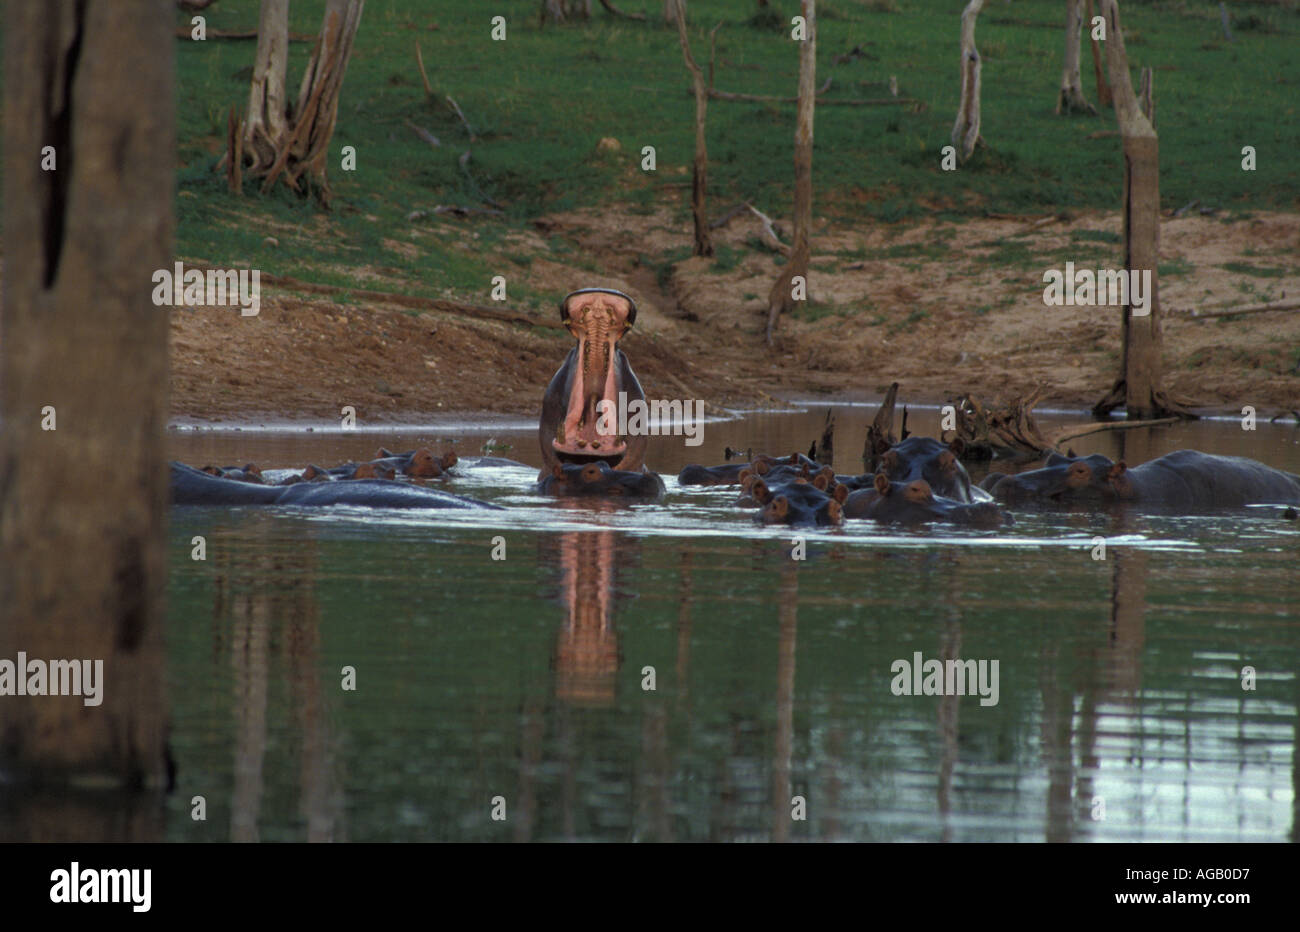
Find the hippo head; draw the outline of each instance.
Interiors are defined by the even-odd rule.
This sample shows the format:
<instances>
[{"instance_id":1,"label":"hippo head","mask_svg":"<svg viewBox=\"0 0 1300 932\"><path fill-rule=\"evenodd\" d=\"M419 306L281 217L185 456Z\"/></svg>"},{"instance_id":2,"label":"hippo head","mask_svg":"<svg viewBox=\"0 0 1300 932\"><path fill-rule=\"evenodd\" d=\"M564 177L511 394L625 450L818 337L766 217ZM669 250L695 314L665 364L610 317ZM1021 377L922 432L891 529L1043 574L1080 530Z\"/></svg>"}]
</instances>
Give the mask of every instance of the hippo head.
<instances>
[{"instance_id":1,"label":"hippo head","mask_svg":"<svg viewBox=\"0 0 1300 932\"><path fill-rule=\"evenodd\" d=\"M964 441L957 437L950 443L923 437L911 437L891 447L880 455L878 467L891 481L908 482L914 479L925 479L935 494L962 502L981 501L982 494L973 491L971 480L959 458L965 451Z\"/></svg>"},{"instance_id":2,"label":"hippo head","mask_svg":"<svg viewBox=\"0 0 1300 932\"><path fill-rule=\"evenodd\" d=\"M593 460L584 464L570 463L558 463L552 467L550 475L542 477L538 487L543 493L564 496L577 496L624 497L656 500L662 497L665 491L661 478L656 473L612 469L604 460Z\"/></svg>"},{"instance_id":3,"label":"hippo head","mask_svg":"<svg viewBox=\"0 0 1300 932\"><path fill-rule=\"evenodd\" d=\"M1036 502L1065 504L1076 501L1089 502L1124 497L1128 485L1125 463L1114 463L1108 458L1099 454L1082 457L1071 457L1053 453L1047 458L1047 465L1041 468L1001 478L990 490L996 500L1011 504L1022 504Z\"/></svg>"},{"instance_id":4,"label":"hippo head","mask_svg":"<svg viewBox=\"0 0 1300 932\"><path fill-rule=\"evenodd\" d=\"M986 528L996 528L1010 522L1010 517L997 505L991 502L967 503L935 495L931 486L925 479L915 479L907 482L891 481L885 473L879 471L874 478L872 491L874 495L863 515L881 522L914 524L932 521L941 521Z\"/></svg>"},{"instance_id":5,"label":"hippo head","mask_svg":"<svg viewBox=\"0 0 1300 932\"><path fill-rule=\"evenodd\" d=\"M563 399L564 411L552 437L543 439L558 462L583 463L600 460L616 466L625 459L629 451L627 438L619 435L617 414L618 396L623 380L617 343L633 325L638 310L629 296L615 289L585 288L568 294L560 304L561 321L578 342L574 370L570 373L568 397Z\"/></svg>"}]
</instances>

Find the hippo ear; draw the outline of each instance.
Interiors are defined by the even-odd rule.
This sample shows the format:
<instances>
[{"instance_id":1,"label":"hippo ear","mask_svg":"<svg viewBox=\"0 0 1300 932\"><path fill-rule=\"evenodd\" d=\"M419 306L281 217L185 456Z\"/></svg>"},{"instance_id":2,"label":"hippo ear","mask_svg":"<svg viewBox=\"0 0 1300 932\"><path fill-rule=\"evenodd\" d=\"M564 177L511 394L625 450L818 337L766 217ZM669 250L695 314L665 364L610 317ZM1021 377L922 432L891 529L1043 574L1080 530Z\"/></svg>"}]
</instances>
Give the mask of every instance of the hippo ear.
<instances>
[{"instance_id":1,"label":"hippo ear","mask_svg":"<svg viewBox=\"0 0 1300 932\"><path fill-rule=\"evenodd\" d=\"M886 496L890 493L891 487L890 481L884 473L876 473L873 482L874 487L881 496Z\"/></svg>"},{"instance_id":2,"label":"hippo ear","mask_svg":"<svg viewBox=\"0 0 1300 932\"><path fill-rule=\"evenodd\" d=\"M1067 451L1066 456L1072 459L1077 458L1077 455L1073 448L1068 448Z\"/></svg>"},{"instance_id":3,"label":"hippo ear","mask_svg":"<svg viewBox=\"0 0 1300 932\"><path fill-rule=\"evenodd\" d=\"M1066 465L1072 461L1072 456L1062 454L1055 452L1050 452L1045 461L1046 466Z\"/></svg>"},{"instance_id":4,"label":"hippo ear","mask_svg":"<svg viewBox=\"0 0 1300 932\"><path fill-rule=\"evenodd\" d=\"M562 479L564 475L564 471L562 465L557 462L552 468L552 476L557 479Z\"/></svg>"},{"instance_id":5,"label":"hippo ear","mask_svg":"<svg viewBox=\"0 0 1300 932\"><path fill-rule=\"evenodd\" d=\"M960 436L956 436L948 444L949 448L956 457L960 458L965 451L966 447L965 441Z\"/></svg>"}]
</instances>

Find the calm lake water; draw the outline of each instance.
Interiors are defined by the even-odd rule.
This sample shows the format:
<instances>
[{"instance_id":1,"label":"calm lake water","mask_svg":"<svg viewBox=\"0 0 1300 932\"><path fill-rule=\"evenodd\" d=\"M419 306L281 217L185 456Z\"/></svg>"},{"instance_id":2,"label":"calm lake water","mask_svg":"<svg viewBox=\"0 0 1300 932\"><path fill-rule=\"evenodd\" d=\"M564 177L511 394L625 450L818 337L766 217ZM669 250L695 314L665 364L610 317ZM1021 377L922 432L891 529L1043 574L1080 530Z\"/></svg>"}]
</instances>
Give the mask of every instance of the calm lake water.
<instances>
[{"instance_id":1,"label":"calm lake water","mask_svg":"<svg viewBox=\"0 0 1300 932\"><path fill-rule=\"evenodd\" d=\"M446 487L508 506L507 512L384 512L359 509L172 509L168 640L178 790L169 799L169 840L642 840L1083 841L1296 840L1300 734L1300 525L1271 509L1208 517L1023 513L1003 532L886 528L864 520L806 534L807 560L792 560L792 531L759 527L727 489L679 489L672 478L685 462L721 463L724 445L787 454L820 435L824 403L798 414L765 414L707 425L700 448L669 437L652 440L649 463L665 475L667 503L603 508L534 497L535 469L476 470ZM381 432L174 431L171 455L192 464L328 465L420 444L473 456L490 439L503 455L538 465L535 425L500 421ZM1148 431L1093 434L1070 445L1137 463L1182 447L1251 457L1300 473L1300 428L1213 421ZM998 699L894 695L892 664L929 658L998 661ZM836 467L858 473L868 408L838 405ZM934 436L938 412L911 410L909 428ZM207 822L190 820L193 796L207 799ZM191 560L193 536L207 538L207 560ZM1092 538L1107 539L1106 559L1092 559ZM1255 689L1242 689L1242 668L1256 670ZM495 538L504 539L505 560L492 559ZM355 669L355 689L343 689L345 667Z\"/></svg>"}]
</instances>

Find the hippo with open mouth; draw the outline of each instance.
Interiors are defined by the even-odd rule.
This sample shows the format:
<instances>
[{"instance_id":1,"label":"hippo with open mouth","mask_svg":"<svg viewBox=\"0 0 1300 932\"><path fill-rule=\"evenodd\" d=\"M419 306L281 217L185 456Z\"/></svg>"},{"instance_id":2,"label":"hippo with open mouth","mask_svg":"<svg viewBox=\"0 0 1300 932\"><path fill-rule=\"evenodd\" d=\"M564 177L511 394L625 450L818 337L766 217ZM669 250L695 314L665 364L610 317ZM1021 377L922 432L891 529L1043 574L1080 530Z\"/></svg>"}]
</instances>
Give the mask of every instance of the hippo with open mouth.
<instances>
[{"instance_id":1,"label":"hippo with open mouth","mask_svg":"<svg viewBox=\"0 0 1300 932\"><path fill-rule=\"evenodd\" d=\"M618 435L618 406L622 392L622 402L644 401L645 395L624 353L617 346L618 341L632 326L638 313L634 302L625 294L614 289L586 288L568 294L560 304L561 321L578 342L548 385L543 401L538 435L546 474L561 464L583 465L600 460L616 470L642 470L648 438L644 435L627 437Z\"/></svg>"}]
</instances>

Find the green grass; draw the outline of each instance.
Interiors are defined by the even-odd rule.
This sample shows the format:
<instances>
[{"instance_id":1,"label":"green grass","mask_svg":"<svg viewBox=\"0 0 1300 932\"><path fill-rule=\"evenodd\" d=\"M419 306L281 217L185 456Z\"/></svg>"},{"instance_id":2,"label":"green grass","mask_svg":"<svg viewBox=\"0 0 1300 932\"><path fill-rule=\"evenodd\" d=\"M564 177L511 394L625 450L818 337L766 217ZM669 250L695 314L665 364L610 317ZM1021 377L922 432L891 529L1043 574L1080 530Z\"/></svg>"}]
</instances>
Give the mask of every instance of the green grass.
<instances>
[{"instance_id":1,"label":"green grass","mask_svg":"<svg viewBox=\"0 0 1300 932\"><path fill-rule=\"evenodd\" d=\"M1272 267L1256 266L1239 262L1229 262L1222 265L1223 269L1236 273L1257 277L1283 277L1288 274L1288 270L1280 267Z\"/></svg>"},{"instance_id":2,"label":"green grass","mask_svg":"<svg viewBox=\"0 0 1300 932\"><path fill-rule=\"evenodd\" d=\"M1166 262L1159 263L1157 270L1158 274L1161 278L1176 277L1184 277L1189 275L1195 270L1195 266L1186 260L1181 258L1176 258Z\"/></svg>"},{"instance_id":3,"label":"green grass","mask_svg":"<svg viewBox=\"0 0 1300 932\"><path fill-rule=\"evenodd\" d=\"M493 274L507 274L513 304L549 308L550 299L521 285L531 258L502 238L527 229L538 214L609 205L644 215L667 206L683 218L693 147L693 103L676 33L659 25L657 1L623 0L624 9L651 13L648 24L613 19L598 8L591 22L539 29L534 0L503 0L492 6L448 0L369 0L346 77L330 152L331 213L280 188L263 198L249 182L242 198L230 195L214 166L224 147L227 112L247 106L251 42L178 40L178 254L334 282L361 265L408 280L419 293L486 298ZM832 76L831 99L880 97L891 74L925 108L821 106L816 113L815 210L821 219L845 224L1117 207L1121 196L1120 141L1088 136L1115 127L1114 114L1064 118L1053 113L1060 68L1061 10L1040 4L986 12L976 37L984 56L982 117L986 147L957 172L939 169L957 106L960 3L949 0L838 0L822 7L818 35L818 84ZM1295 2L1232 5L1237 42L1222 43L1217 8L1181 1L1128 3L1123 11L1133 68L1155 67L1164 207L1200 200L1236 218L1251 210L1300 208L1300 94L1293 64L1300 28ZM746 199L773 216L788 216L792 199L793 105L712 101L707 114L711 210ZM795 93L798 49L789 37L789 0L768 26L752 25L753 0L697 2L688 27L697 59L708 62L708 30L719 21L715 86L723 90L786 96ZM208 29L256 29L259 5L253 0L228 0L206 10ZM440 205L485 206L485 197L503 205L504 217L405 219L410 212ZM291 32L318 33L322 0L299 0L291 5ZM992 261L1017 266L1042 261L1027 245L995 243ZM294 97L311 43L291 45L289 86ZM549 252L567 263L600 266L554 235ZM945 258L946 247L891 247L891 258ZM436 96L427 100L413 58L418 41ZM479 136L474 144L442 96L454 96ZM1259 151L1258 171L1240 171L1240 148L1249 143ZM507 41L489 40L491 14L508 19ZM648 256L663 281L680 254ZM1113 233L1079 231L1073 241L1114 244ZM356 146L357 171L340 171L340 149ZM733 269L744 256L720 249L714 269ZM656 147L657 172L640 171L641 148ZM619 140L622 151L597 155L596 145L605 136ZM440 138L433 148L407 127L407 120ZM867 54L841 66L832 61L856 45ZM1049 24L1049 29L991 20L996 16ZM1095 101L1090 67L1085 67L1085 93ZM468 176L457 162L471 148ZM404 256L386 240L415 247Z\"/></svg>"}]
</instances>

